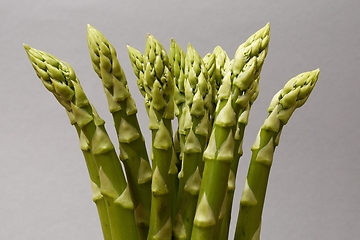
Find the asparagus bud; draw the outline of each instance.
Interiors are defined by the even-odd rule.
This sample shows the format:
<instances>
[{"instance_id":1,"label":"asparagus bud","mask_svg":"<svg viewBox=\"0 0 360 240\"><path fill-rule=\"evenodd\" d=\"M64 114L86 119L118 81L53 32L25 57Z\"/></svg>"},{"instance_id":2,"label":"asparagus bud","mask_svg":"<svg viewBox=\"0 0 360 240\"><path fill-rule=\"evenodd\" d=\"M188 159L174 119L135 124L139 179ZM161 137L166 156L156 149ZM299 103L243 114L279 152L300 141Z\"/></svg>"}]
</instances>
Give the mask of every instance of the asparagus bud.
<instances>
[{"instance_id":1,"label":"asparagus bud","mask_svg":"<svg viewBox=\"0 0 360 240\"><path fill-rule=\"evenodd\" d=\"M217 97L217 93L222 83L222 80L225 76L226 72L230 70L231 64L231 62L226 52L219 46L218 46L214 48L213 54L215 58L215 67L213 75L214 80L213 83L213 102L215 106L213 107L215 107L218 100Z\"/></svg>"},{"instance_id":2,"label":"asparagus bud","mask_svg":"<svg viewBox=\"0 0 360 240\"><path fill-rule=\"evenodd\" d=\"M143 83L144 79L144 58L142 54L136 49L128 45L127 47L130 60L131 64L133 68L134 73L137 78L137 85L139 90L143 97L145 97L146 94L145 89Z\"/></svg>"},{"instance_id":3,"label":"asparagus bud","mask_svg":"<svg viewBox=\"0 0 360 240\"><path fill-rule=\"evenodd\" d=\"M288 121L293 112L304 104L308 98L316 83L318 78L319 70L302 73L288 81L282 90L277 93L272 100L268 109L269 114L261 128L255 142L252 147L252 156L245 185L240 203L240 207L235 236L235 240L242 240L259 239L261 224L261 218L265 197L268 179L275 149L279 142L280 135L283 127Z\"/></svg>"}]
</instances>

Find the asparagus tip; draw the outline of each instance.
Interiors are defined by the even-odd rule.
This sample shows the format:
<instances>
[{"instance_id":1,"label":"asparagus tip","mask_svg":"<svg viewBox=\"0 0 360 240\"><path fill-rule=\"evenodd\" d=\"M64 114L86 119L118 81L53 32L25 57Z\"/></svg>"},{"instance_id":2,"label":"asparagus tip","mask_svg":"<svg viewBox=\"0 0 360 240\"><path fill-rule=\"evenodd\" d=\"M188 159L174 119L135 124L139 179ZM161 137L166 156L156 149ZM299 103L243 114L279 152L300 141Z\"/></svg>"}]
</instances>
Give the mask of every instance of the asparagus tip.
<instances>
[{"instance_id":1,"label":"asparagus tip","mask_svg":"<svg viewBox=\"0 0 360 240\"><path fill-rule=\"evenodd\" d=\"M30 46L24 43L23 44L24 49L28 52L31 48Z\"/></svg>"}]
</instances>

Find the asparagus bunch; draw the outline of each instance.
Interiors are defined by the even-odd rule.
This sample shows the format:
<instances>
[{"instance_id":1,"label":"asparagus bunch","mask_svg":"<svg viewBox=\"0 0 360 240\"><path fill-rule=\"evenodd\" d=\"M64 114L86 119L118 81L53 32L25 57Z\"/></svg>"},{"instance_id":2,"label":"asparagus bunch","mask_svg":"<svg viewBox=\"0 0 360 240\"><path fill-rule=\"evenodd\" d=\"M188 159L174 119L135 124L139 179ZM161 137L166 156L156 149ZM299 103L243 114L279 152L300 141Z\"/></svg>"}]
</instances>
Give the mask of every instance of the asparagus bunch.
<instances>
[{"instance_id":1,"label":"asparagus bunch","mask_svg":"<svg viewBox=\"0 0 360 240\"><path fill-rule=\"evenodd\" d=\"M185 53L173 38L168 56L163 46L154 36L148 34L144 54L128 45L128 53L139 90L143 97L152 136L151 157L149 161L144 139L138 122L136 104L130 93L125 74L119 63L114 47L100 31L89 25L87 29L87 41L93 68L102 82L109 110L112 115L120 152L119 157L106 131L104 122L86 96L71 66L51 55L25 45L25 49L36 73L45 86L65 109L71 124L75 126L83 154L87 165L93 192L93 199L96 204L105 240L166 239L191 240L208 239L224 239L228 238L238 164L243 152L242 146L245 129L248 122L250 110L259 93L260 74L268 49L271 25L267 24L248 38L237 50L232 61L219 45L213 51L202 58L190 43ZM268 178L275 148L278 144L282 128L288 121L294 110L306 102L318 78L319 69L301 74L289 81L271 102L268 116L260 130L256 141L252 148L252 157L240 204L235 239L259 239L261 218ZM172 121L176 115L178 126L174 135Z\"/></svg>"}]
</instances>

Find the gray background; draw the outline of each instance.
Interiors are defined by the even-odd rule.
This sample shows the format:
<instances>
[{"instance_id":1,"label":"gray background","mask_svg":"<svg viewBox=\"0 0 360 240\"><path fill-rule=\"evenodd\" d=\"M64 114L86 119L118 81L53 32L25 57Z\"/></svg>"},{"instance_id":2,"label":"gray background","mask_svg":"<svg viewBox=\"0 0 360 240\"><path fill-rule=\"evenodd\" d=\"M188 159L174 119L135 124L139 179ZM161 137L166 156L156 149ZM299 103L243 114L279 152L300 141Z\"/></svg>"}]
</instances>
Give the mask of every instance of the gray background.
<instances>
[{"instance_id":1,"label":"gray background","mask_svg":"<svg viewBox=\"0 0 360 240\"><path fill-rule=\"evenodd\" d=\"M141 96L138 92L126 49L127 43L143 52L147 33L151 33L167 47L172 36L185 49L190 41L202 56L213 50L216 45L222 46L232 58L237 47L251 34L269 22L271 23L271 39L269 51L262 73L260 96L253 107L245 138L244 149L245 153L241 161L237 184L237 201L241 193L250 157L250 148L265 117L270 99L289 79L301 72L320 68L321 72L318 83L308 102L294 114L288 125L284 129L280 145L277 149L271 173L263 218L262 239L357 239L360 234L360 214L359 197L360 193L359 101L360 51L360 2L343 0L261 1L109 1L92 0L84 1L19 0L15 1L2 1L0 11L0 67L1 71L0 104L1 115L0 136L0 180L1 184L0 205L0 239L102 239L95 206L91 200L91 192L85 164L79 150L75 130L70 126L65 112L37 78L22 47L23 43L48 52L70 63L74 68L88 96L97 108L101 116L106 119L109 132L113 133L112 124L101 85L92 69L86 42L86 24L90 23L105 34L117 49L120 61L127 75L132 93L137 100L143 132L150 138ZM238 202L236 202L233 217L236 221Z\"/></svg>"}]
</instances>

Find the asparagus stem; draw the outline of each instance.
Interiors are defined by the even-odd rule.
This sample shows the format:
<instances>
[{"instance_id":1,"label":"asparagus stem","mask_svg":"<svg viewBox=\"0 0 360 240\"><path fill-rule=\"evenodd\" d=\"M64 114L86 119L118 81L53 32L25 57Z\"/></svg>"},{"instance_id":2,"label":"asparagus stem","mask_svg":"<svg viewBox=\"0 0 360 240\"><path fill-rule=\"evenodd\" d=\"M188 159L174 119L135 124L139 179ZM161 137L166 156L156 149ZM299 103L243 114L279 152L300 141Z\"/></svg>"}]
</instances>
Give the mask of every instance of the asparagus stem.
<instances>
[{"instance_id":1,"label":"asparagus stem","mask_svg":"<svg viewBox=\"0 0 360 240\"><path fill-rule=\"evenodd\" d=\"M112 239L139 239L136 227L133 209L133 205L121 165L113 146L106 132L104 125L105 122L100 118L86 96L72 68L69 64L62 62L53 56L44 52L26 46L25 48L28 54L30 60L37 74L45 86L66 109L72 115L73 119L89 141L89 145L99 174L100 184L100 192L104 197L107 204L108 216L109 216Z\"/></svg>"},{"instance_id":2,"label":"asparagus stem","mask_svg":"<svg viewBox=\"0 0 360 240\"><path fill-rule=\"evenodd\" d=\"M256 80L259 76L264 59L266 55L269 39L269 24L268 24L249 37L247 41L239 46L236 52L230 71L226 72L221 85L217 94L218 100L215 113L213 128L208 145L204 153L205 165L202 183L200 190L198 206L194 221L194 226L192 234L192 239L218 239L220 235L222 222L226 212L226 195L230 169L238 148L235 141L238 115L249 103L251 97L255 91Z\"/></svg>"},{"instance_id":3,"label":"asparagus stem","mask_svg":"<svg viewBox=\"0 0 360 240\"><path fill-rule=\"evenodd\" d=\"M104 239L107 240L112 240L112 238L109 220L106 203L104 198L100 191L100 182L96 164L92 155L91 150L88 139L84 135L77 123L73 114L70 107L70 100L61 97L65 92L69 92L68 96L71 96L71 90L66 90L60 91L55 88L51 83L51 79L56 76L55 73L56 69L48 70L46 66L45 61L50 61L57 62L51 56L43 52L33 49L29 46L24 44L24 47L28 55L30 61L36 73L46 88L50 90L59 101L59 102L65 109L70 121L70 124L74 126L78 135L80 144L80 148L83 154L87 167L92 189L93 195L93 200L96 205L102 230Z\"/></svg>"},{"instance_id":4,"label":"asparagus stem","mask_svg":"<svg viewBox=\"0 0 360 240\"><path fill-rule=\"evenodd\" d=\"M176 198L177 182L177 176L178 170L176 166L176 158L172 136L172 126L171 121L174 117L175 113L175 105L173 97L174 93L174 84L170 62L165 50L159 41L149 34L147 37L145 52L143 56L133 49L128 47L130 58L135 74L140 73L138 82L139 88L144 93L145 103L149 117L149 127L152 133L152 170L153 170L151 191L152 190L150 221L148 239L171 239L174 217L174 206ZM136 59L141 59L141 64L137 64ZM139 69L142 65L143 69Z\"/></svg>"},{"instance_id":5,"label":"asparagus stem","mask_svg":"<svg viewBox=\"0 0 360 240\"><path fill-rule=\"evenodd\" d=\"M236 132L235 137L234 157L229 175L234 180L236 177L239 160L242 154L242 143L246 126L247 124L249 113L251 106L258 96L260 75L263 64L267 54L270 37L270 25L268 24L247 39L249 40L240 45L236 52L232 63L233 93L238 96L235 102L235 111L239 112ZM231 218L231 212L234 193L234 189L232 181L229 180L229 184L231 185L228 189L226 201L226 210L224 216L219 220L226 219L222 224L220 232L220 239L228 238L228 234ZM243 67L241 71L239 71L239 67ZM246 63L246 58L249 61Z\"/></svg>"},{"instance_id":6,"label":"asparagus stem","mask_svg":"<svg viewBox=\"0 0 360 240\"><path fill-rule=\"evenodd\" d=\"M268 110L269 114L261 128L252 149L252 155L247 177L240 203L240 207L235 236L235 240L241 240L260 239L261 218L266 192L270 170L273 160L274 151L279 142L280 135L283 127L288 121L294 111L305 103L314 87L318 79L319 69L308 72L305 72L293 78L286 83L283 89L276 94L270 104Z\"/></svg>"},{"instance_id":7,"label":"asparagus stem","mask_svg":"<svg viewBox=\"0 0 360 240\"><path fill-rule=\"evenodd\" d=\"M240 158L243 154L242 145L245 129L248 123L248 120L251 107L258 95L259 91L259 82L260 76L254 81L251 92L253 93L247 106L245 109L241 109L238 117L237 128L236 133L234 138L235 142L234 153L234 157L233 161L231 165L228 182L228 186L226 198L226 211L224 215L223 220L220 231L220 239L228 239L229 230L230 226L232 212L233 200L235 188L235 180L237 175L237 171Z\"/></svg>"},{"instance_id":8,"label":"asparagus stem","mask_svg":"<svg viewBox=\"0 0 360 240\"><path fill-rule=\"evenodd\" d=\"M83 154L87 167L91 183L92 190L93 194L93 200L97 207L100 222L104 239L105 240L112 240L112 237L108 212L106 202L100 190L100 181L98 173L96 164L92 155L90 145L88 140L77 124L75 123L74 125L77 131L79 137L80 143L80 148Z\"/></svg>"},{"instance_id":9,"label":"asparagus stem","mask_svg":"<svg viewBox=\"0 0 360 240\"><path fill-rule=\"evenodd\" d=\"M203 166L202 155L207 143L209 126L209 118L212 105L212 91L206 67L202 59L193 47L189 43L185 59L185 72L184 89L185 103L183 107L183 120L179 126L180 139L183 139L183 148L181 149L182 163L182 167L179 176L180 181L179 186L177 205L177 227L180 222L184 226L177 229L185 229L185 235L183 231L179 232L174 231L175 239L190 239L191 233L197 202L201 178L201 174L203 171Z\"/></svg>"},{"instance_id":10,"label":"asparagus stem","mask_svg":"<svg viewBox=\"0 0 360 240\"><path fill-rule=\"evenodd\" d=\"M151 169L147 153L144 139L139 126L138 120L136 116L137 110L135 103L129 91L125 75L116 56L116 52L114 48L101 32L88 25L88 43L90 54L95 72L97 72L103 84L104 90L107 96L109 109L112 114L121 152L119 157L123 162L130 190L135 207L135 216L139 230L140 235L143 240L147 238L150 214L151 196Z\"/></svg>"}]
</instances>

